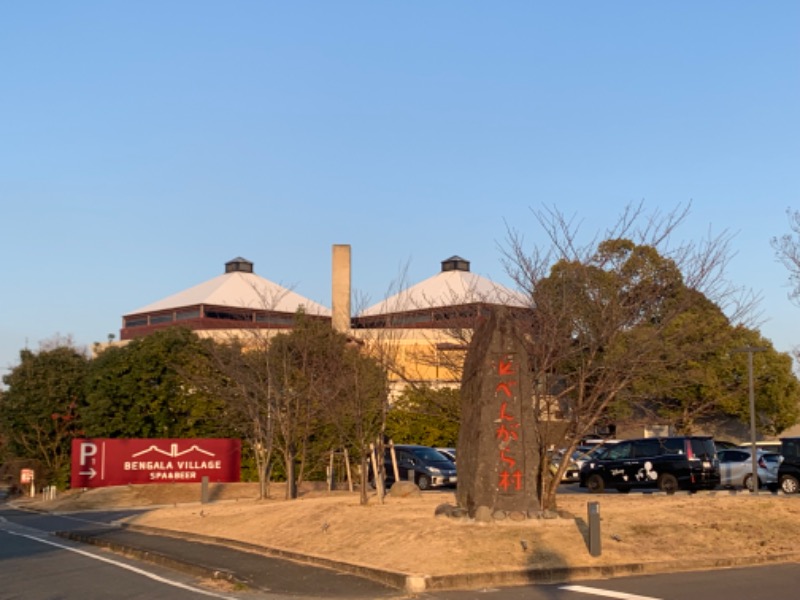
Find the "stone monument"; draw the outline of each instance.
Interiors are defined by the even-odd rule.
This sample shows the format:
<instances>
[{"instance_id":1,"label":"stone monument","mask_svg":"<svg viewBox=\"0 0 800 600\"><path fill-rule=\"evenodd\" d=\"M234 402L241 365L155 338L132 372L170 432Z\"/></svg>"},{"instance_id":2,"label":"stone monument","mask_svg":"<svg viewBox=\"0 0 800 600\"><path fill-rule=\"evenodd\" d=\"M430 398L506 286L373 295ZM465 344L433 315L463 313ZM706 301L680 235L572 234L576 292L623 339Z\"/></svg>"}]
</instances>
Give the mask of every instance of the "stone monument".
<instances>
[{"instance_id":1,"label":"stone monument","mask_svg":"<svg viewBox=\"0 0 800 600\"><path fill-rule=\"evenodd\" d=\"M458 483L456 495L458 506L467 511L470 517L482 520L510 518L519 520L539 516L541 507L537 496L539 468L539 454L528 356L512 317L505 308L498 308L476 329L465 360L461 392L461 423L457 449L458 465Z\"/></svg>"}]
</instances>

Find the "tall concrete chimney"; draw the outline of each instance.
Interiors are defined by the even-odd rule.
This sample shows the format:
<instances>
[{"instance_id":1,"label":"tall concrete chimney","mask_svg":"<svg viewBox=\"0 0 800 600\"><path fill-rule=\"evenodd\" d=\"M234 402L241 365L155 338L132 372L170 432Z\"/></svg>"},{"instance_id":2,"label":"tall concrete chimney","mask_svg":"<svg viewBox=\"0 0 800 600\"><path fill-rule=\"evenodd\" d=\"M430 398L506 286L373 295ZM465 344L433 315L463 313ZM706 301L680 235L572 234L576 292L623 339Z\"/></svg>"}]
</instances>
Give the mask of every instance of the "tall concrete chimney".
<instances>
[{"instance_id":1,"label":"tall concrete chimney","mask_svg":"<svg viewBox=\"0 0 800 600\"><path fill-rule=\"evenodd\" d=\"M349 244L334 244L332 251L332 325L334 330L341 333L348 333L350 329L351 309L351 249Z\"/></svg>"}]
</instances>

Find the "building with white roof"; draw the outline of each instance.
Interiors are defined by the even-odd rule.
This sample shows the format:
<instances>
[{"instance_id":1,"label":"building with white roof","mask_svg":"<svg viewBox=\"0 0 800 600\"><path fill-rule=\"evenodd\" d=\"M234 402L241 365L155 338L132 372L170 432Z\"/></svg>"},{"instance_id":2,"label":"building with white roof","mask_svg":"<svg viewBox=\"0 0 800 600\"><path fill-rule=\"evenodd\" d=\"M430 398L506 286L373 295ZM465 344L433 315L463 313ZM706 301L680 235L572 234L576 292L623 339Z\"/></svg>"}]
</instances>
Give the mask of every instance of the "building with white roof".
<instances>
[{"instance_id":1,"label":"building with white roof","mask_svg":"<svg viewBox=\"0 0 800 600\"><path fill-rule=\"evenodd\" d=\"M120 334L120 340L128 340L143 336L165 327L180 325L196 331L232 331L246 329L292 329L295 315L301 309L313 318L331 319L331 310L292 291L255 274L253 270L253 262L238 257L226 263L224 273L207 281L135 310L123 316L123 324Z\"/></svg>"},{"instance_id":2,"label":"building with white roof","mask_svg":"<svg viewBox=\"0 0 800 600\"><path fill-rule=\"evenodd\" d=\"M501 306L526 310L530 303L524 296L470 271L470 262L458 256L453 256L441 262L441 269L439 273L394 295L379 303L360 312L351 322L353 336L365 341L368 347L384 355L391 353L394 368L389 372L395 392L410 384L426 384L435 387L453 387L460 384L462 366L471 333L483 317L487 316L492 307Z\"/></svg>"},{"instance_id":3,"label":"building with white roof","mask_svg":"<svg viewBox=\"0 0 800 600\"><path fill-rule=\"evenodd\" d=\"M224 274L125 314L119 340L125 342L171 326L185 326L202 336L226 337L254 330L268 330L272 333L290 330L299 309L311 317L328 320L338 330L361 342L368 351L391 357L390 375L395 391L410 383L455 387L460 381L460 369L471 331L492 306L502 305L524 309L529 305L524 296L471 272L470 262L456 255L442 261L440 272L352 316L350 312L351 283L350 278L350 246L336 244L333 249L333 305L330 309L255 274L252 262L240 257L227 262Z\"/></svg>"},{"instance_id":4,"label":"building with white roof","mask_svg":"<svg viewBox=\"0 0 800 600\"><path fill-rule=\"evenodd\" d=\"M473 307L477 310L493 305L524 307L529 305L524 296L470 271L470 262L458 256L453 256L441 262L441 272L390 297L360 312L354 320L353 326L357 328L377 326L435 326L449 316L454 317L463 312L465 307ZM452 313L455 307L459 307L459 313Z\"/></svg>"}]
</instances>

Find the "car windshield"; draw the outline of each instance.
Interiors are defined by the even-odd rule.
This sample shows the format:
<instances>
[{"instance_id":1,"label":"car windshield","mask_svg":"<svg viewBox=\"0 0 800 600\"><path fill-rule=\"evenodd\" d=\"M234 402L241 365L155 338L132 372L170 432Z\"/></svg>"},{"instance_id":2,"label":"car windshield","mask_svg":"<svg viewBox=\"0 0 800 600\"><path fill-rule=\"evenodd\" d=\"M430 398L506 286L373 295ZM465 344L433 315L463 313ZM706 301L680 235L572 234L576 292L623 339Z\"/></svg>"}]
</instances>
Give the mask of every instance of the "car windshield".
<instances>
[{"instance_id":1,"label":"car windshield","mask_svg":"<svg viewBox=\"0 0 800 600\"><path fill-rule=\"evenodd\" d=\"M605 458L608 451L617 444L602 444L591 449L591 450L586 451L583 455L585 459L592 460L600 458Z\"/></svg>"},{"instance_id":2,"label":"car windshield","mask_svg":"<svg viewBox=\"0 0 800 600\"><path fill-rule=\"evenodd\" d=\"M425 448L419 448L412 450L413 454L423 461L428 462L442 462L449 461L449 459L433 448L423 447Z\"/></svg>"},{"instance_id":3,"label":"car windshield","mask_svg":"<svg viewBox=\"0 0 800 600\"><path fill-rule=\"evenodd\" d=\"M695 457L705 460L712 460L716 453L716 448L712 439L692 439L691 442L692 451Z\"/></svg>"}]
</instances>

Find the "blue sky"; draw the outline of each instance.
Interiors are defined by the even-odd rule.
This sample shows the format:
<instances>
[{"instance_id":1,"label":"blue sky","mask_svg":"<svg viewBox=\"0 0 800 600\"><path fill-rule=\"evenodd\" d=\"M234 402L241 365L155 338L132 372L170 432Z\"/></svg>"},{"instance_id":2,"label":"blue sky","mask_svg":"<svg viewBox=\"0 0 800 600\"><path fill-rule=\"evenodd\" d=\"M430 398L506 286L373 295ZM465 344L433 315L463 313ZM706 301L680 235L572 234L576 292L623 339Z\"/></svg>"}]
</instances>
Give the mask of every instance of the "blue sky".
<instances>
[{"instance_id":1,"label":"blue sky","mask_svg":"<svg viewBox=\"0 0 800 600\"><path fill-rule=\"evenodd\" d=\"M373 304L383 298L406 267L409 284L436 274L442 261L455 253L471 261L473 271L509 285L500 262L508 222L534 243L542 239L530 210L555 205L590 233L610 227L627 204L643 202L649 211L691 204L691 214L679 232L688 241L727 231L734 235L730 280L762 294L763 332L783 352L800 344L799 309L788 301L787 271L776 262L769 238L788 232L787 209L800 209L800 3L793 1L614 2L452 1L365 2L181 1L4 3L0 11L0 199L2 207L0 321L0 374L17 363L19 350L60 334L86 345L120 333L121 315L222 273L224 262L240 255L254 262L256 273L329 307L332 244L352 245L354 290Z\"/></svg>"}]
</instances>

